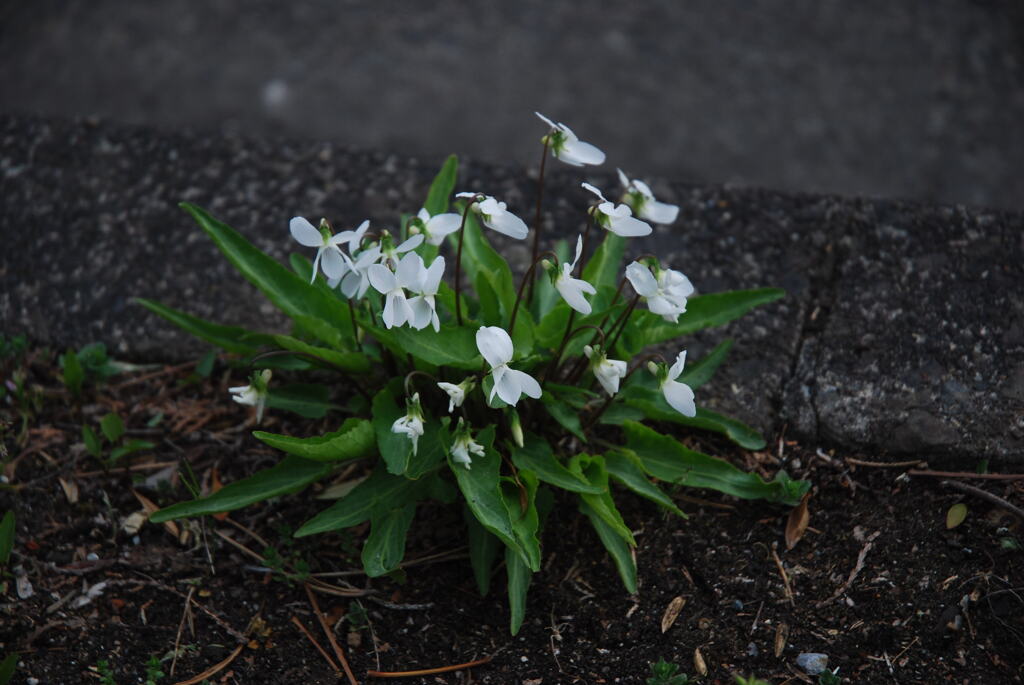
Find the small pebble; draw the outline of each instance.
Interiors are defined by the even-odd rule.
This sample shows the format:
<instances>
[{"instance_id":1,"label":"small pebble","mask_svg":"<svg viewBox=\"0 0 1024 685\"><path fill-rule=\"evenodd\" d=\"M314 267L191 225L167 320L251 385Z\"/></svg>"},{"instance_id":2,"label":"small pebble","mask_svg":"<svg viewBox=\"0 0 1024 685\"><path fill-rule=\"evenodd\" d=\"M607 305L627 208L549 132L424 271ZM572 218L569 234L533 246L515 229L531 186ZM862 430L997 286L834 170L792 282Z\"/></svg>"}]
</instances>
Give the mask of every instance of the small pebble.
<instances>
[{"instance_id":1,"label":"small pebble","mask_svg":"<svg viewBox=\"0 0 1024 685\"><path fill-rule=\"evenodd\" d=\"M757 646L754 642L750 642L747 648L747 652L748 656L755 657L759 655L759 650Z\"/></svg>"},{"instance_id":2,"label":"small pebble","mask_svg":"<svg viewBox=\"0 0 1024 685\"><path fill-rule=\"evenodd\" d=\"M737 599L733 601L733 606L737 611L742 611L744 607L744 605L742 601L738 599Z\"/></svg>"},{"instance_id":3,"label":"small pebble","mask_svg":"<svg viewBox=\"0 0 1024 685\"><path fill-rule=\"evenodd\" d=\"M95 561L99 559L99 555L94 552L89 552L86 557L86 560L91 561Z\"/></svg>"},{"instance_id":4,"label":"small pebble","mask_svg":"<svg viewBox=\"0 0 1024 685\"><path fill-rule=\"evenodd\" d=\"M828 662L828 655L820 653L800 653L796 660L797 665L809 675L817 675L826 670Z\"/></svg>"}]
</instances>

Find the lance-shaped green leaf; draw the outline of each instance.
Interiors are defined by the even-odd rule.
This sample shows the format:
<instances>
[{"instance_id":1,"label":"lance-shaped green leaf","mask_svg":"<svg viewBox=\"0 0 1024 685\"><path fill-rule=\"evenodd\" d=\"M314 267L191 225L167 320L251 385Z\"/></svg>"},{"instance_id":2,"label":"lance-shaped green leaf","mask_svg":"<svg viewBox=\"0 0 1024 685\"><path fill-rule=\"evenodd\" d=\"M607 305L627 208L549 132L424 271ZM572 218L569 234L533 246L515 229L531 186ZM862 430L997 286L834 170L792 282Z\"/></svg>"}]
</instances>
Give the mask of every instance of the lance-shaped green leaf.
<instances>
[{"instance_id":1,"label":"lance-shaped green leaf","mask_svg":"<svg viewBox=\"0 0 1024 685\"><path fill-rule=\"evenodd\" d=\"M663 317L641 309L634 311L624 333L619 342L619 353L624 359L637 355L644 347L691 334L702 329L725 324L743 315L755 307L772 302L784 296L786 291L776 288L761 288L763 289L735 291L696 296L688 299L686 311L680 315L677 323L665 321Z\"/></svg>"},{"instance_id":2,"label":"lance-shaped green leaf","mask_svg":"<svg viewBox=\"0 0 1024 685\"><path fill-rule=\"evenodd\" d=\"M577 411L561 400L557 398L551 393L544 393L541 398L542 403L546 411L556 422L583 442L588 442L582 428Z\"/></svg>"},{"instance_id":3,"label":"lance-shaped green leaf","mask_svg":"<svg viewBox=\"0 0 1024 685\"><path fill-rule=\"evenodd\" d=\"M481 359L475 341L475 329L468 326L445 325L441 328L440 332L436 332L430 327L420 330L402 327L385 330L377 337L385 337L398 349L411 354L416 358L433 365L465 369L476 369L481 365ZM373 333L378 336L378 330Z\"/></svg>"},{"instance_id":4,"label":"lance-shaped green leaf","mask_svg":"<svg viewBox=\"0 0 1024 685\"><path fill-rule=\"evenodd\" d=\"M536 475L526 469L518 473L519 483L507 477L501 480L500 490L513 531L521 549L525 550L529 568L535 571L540 569L540 545L537 536L539 520L535 501L538 483Z\"/></svg>"},{"instance_id":5,"label":"lance-shaped green leaf","mask_svg":"<svg viewBox=\"0 0 1024 685\"><path fill-rule=\"evenodd\" d=\"M383 465L378 464L371 476L357 485L353 490L301 526L294 536L301 537L328 532L357 525L371 518L376 508L409 504L424 498L431 488L431 478L413 480L389 474Z\"/></svg>"},{"instance_id":6,"label":"lance-shaped green leaf","mask_svg":"<svg viewBox=\"0 0 1024 685\"><path fill-rule=\"evenodd\" d=\"M393 506L379 507L372 513L370 533L363 546L361 557L364 570L369 578L378 577L396 570L404 558L407 533L416 511L416 504L412 503L401 506Z\"/></svg>"},{"instance_id":7,"label":"lance-shaped green leaf","mask_svg":"<svg viewBox=\"0 0 1024 685\"><path fill-rule=\"evenodd\" d=\"M532 571L523 561L520 555L514 549L506 548L505 556L506 560L507 588L510 610L510 632L514 637L520 629L525 616L527 594L532 575Z\"/></svg>"},{"instance_id":8,"label":"lance-shaped green leaf","mask_svg":"<svg viewBox=\"0 0 1024 685\"><path fill-rule=\"evenodd\" d=\"M509 264L491 246L485 235L475 214L471 211L465 223L462 265L471 283L476 283L478 276L485 277L498 300L502 321L502 325L509 320L515 297L515 290ZM447 236L456 249L459 237L458 231ZM464 204L458 203L460 213Z\"/></svg>"},{"instance_id":9,"label":"lance-shaped green leaf","mask_svg":"<svg viewBox=\"0 0 1024 685\"><path fill-rule=\"evenodd\" d=\"M614 451L604 454L605 464L610 477L639 495L654 502L682 518L689 518L661 488L649 480L638 457L633 452Z\"/></svg>"},{"instance_id":10,"label":"lance-shaped green leaf","mask_svg":"<svg viewBox=\"0 0 1024 685\"><path fill-rule=\"evenodd\" d=\"M603 459L600 455L579 454L570 460L569 469L580 474L593 485L600 487L603 491L599 494L578 493L579 498L614 531L632 546L636 544L631 531L625 524L612 498L608 484L609 475Z\"/></svg>"},{"instance_id":11,"label":"lance-shaped green leaf","mask_svg":"<svg viewBox=\"0 0 1024 685\"><path fill-rule=\"evenodd\" d=\"M314 437L300 438L261 431L255 431L252 435L268 445L294 455L316 461L337 461L361 458L371 453L376 443L373 425L365 419L352 417L347 419L337 431Z\"/></svg>"},{"instance_id":12,"label":"lance-shaped green leaf","mask_svg":"<svg viewBox=\"0 0 1024 685\"><path fill-rule=\"evenodd\" d=\"M181 502L153 513L149 519L156 523L178 518L198 516L235 510L251 504L281 495L294 493L327 475L331 468L330 464L305 459L289 455L276 465L260 471L242 480L227 485L215 493L192 501Z\"/></svg>"},{"instance_id":13,"label":"lance-shaped green leaf","mask_svg":"<svg viewBox=\"0 0 1024 685\"><path fill-rule=\"evenodd\" d=\"M259 289L280 309L289 316L299 315L322 319L347 335L351 335L349 320L336 300L328 296L258 249L236 231L197 206L182 202L182 208L189 212L229 260L244 277Z\"/></svg>"},{"instance_id":14,"label":"lance-shaped green leaf","mask_svg":"<svg viewBox=\"0 0 1024 685\"><path fill-rule=\"evenodd\" d=\"M144 298L136 298L135 301L161 317L199 338L230 352L247 356L255 355L261 347L275 344L272 336L238 327L220 325Z\"/></svg>"},{"instance_id":15,"label":"lance-shaped green leaf","mask_svg":"<svg viewBox=\"0 0 1024 685\"><path fill-rule=\"evenodd\" d=\"M588 261L583 273L583 278L597 288L606 287L617 288L620 280L623 276L622 263L626 239L608 231L604 239Z\"/></svg>"},{"instance_id":16,"label":"lance-shaped green leaf","mask_svg":"<svg viewBox=\"0 0 1024 685\"><path fill-rule=\"evenodd\" d=\"M412 456L413 446L409 437L405 434L392 432L392 427L395 421L406 415L406 406L399 406L393 394L391 387L384 387L374 397L372 405L372 420L379 452L391 474L400 475L404 473L408 467Z\"/></svg>"},{"instance_id":17,"label":"lance-shaped green leaf","mask_svg":"<svg viewBox=\"0 0 1024 685\"><path fill-rule=\"evenodd\" d=\"M472 514L486 529L496 536L507 546L515 550L522 558L523 563L529 566L530 556L517 540L508 511L505 506L500 487L500 475L501 457L491 446L494 439L494 429L493 425L482 430L476 437L476 441L485 447L485 454L481 456L474 456L470 470L449 460L449 465L456 478L459 487Z\"/></svg>"},{"instance_id":18,"label":"lance-shaped green leaf","mask_svg":"<svg viewBox=\"0 0 1024 685\"><path fill-rule=\"evenodd\" d=\"M327 387L319 384L291 384L282 386L271 385L267 399L266 407L290 411L306 418L322 418L330 408L339 408L329 401L329 391Z\"/></svg>"},{"instance_id":19,"label":"lance-shaped green leaf","mask_svg":"<svg viewBox=\"0 0 1024 685\"><path fill-rule=\"evenodd\" d=\"M341 352L333 349L312 345L296 338L284 335L276 335L272 338L281 347L290 351L311 356L339 369L345 372L356 374L368 373L370 369L369 361L365 354L357 352Z\"/></svg>"},{"instance_id":20,"label":"lance-shaped green leaf","mask_svg":"<svg viewBox=\"0 0 1024 685\"><path fill-rule=\"evenodd\" d=\"M647 473L661 480L691 487L708 488L745 499L763 499L796 506L803 493L809 486L809 482L784 479L767 482L756 474L744 472L724 460L691 450L672 438L661 434L637 422L627 421L622 424L625 435L625 446L637 456Z\"/></svg>"},{"instance_id":21,"label":"lance-shaped green leaf","mask_svg":"<svg viewBox=\"0 0 1024 685\"><path fill-rule=\"evenodd\" d=\"M458 167L458 158L454 155L450 155L446 160L433 180L428 192L424 207L431 216L435 216L447 212L457 179Z\"/></svg>"},{"instance_id":22,"label":"lance-shaped green leaf","mask_svg":"<svg viewBox=\"0 0 1024 685\"><path fill-rule=\"evenodd\" d=\"M625 587L631 594L637 592L637 570L632 548L627 540L622 537L613 526L610 526L586 501L580 501L579 510L587 516L606 550L611 556Z\"/></svg>"},{"instance_id":23,"label":"lance-shaped green leaf","mask_svg":"<svg viewBox=\"0 0 1024 685\"><path fill-rule=\"evenodd\" d=\"M499 539L484 528L468 508L464 506L463 515L467 526L469 555L476 583L481 596L486 596L489 591L492 567L499 551L503 548ZM514 555L517 559L519 555Z\"/></svg>"},{"instance_id":24,"label":"lance-shaped green leaf","mask_svg":"<svg viewBox=\"0 0 1024 685\"><path fill-rule=\"evenodd\" d=\"M531 433L525 436L524 447L513 449L511 456L514 465L520 469L528 469L534 472L540 480L569 491L592 494L602 494L605 490L601 486L591 484L582 474L568 470L554 455L547 441Z\"/></svg>"},{"instance_id":25,"label":"lance-shaped green leaf","mask_svg":"<svg viewBox=\"0 0 1024 685\"><path fill-rule=\"evenodd\" d=\"M717 369L725 359L733 344L733 340L727 339L720 343L709 353L696 362L685 367L683 372L678 380L688 385L693 389L697 389L709 381Z\"/></svg>"}]
</instances>

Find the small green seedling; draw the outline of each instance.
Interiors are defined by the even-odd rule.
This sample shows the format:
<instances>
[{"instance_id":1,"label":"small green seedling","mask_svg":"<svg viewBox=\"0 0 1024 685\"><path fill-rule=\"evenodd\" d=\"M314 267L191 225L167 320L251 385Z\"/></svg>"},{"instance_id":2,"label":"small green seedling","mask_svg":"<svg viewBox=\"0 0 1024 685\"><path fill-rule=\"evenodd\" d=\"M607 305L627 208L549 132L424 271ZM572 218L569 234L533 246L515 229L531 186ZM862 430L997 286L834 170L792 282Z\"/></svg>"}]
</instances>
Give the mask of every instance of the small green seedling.
<instances>
[{"instance_id":1,"label":"small green seedling","mask_svg":"<svg viewBox=\"0 0 1024 685\"><path fill-rule=\"evenodd\" d=\"M2 662L0 662L0 685L7 685L10 681L14 674L18 664L19 658L17 653L11 653L6 656Z\"/></svg>"},{"instance_id":2,"label":"small green seedling","mask_svg":"<svg viewBox=\"0 0 1024 685\"><path fill-rule=\"evenodd\" d=\"M649 663L649 667L652 675L646 679L646 685L688 685L692 682L687 674L678 673L679 667L675 663L667 662L662 658L656 663Z\"/></svg>"},{"instance_id":3,"label":"small green seedling","mask_svg":"<svg viewBox=\"0 0 1024 685\"><path fill-rule=\"evenodd\" d=\"M146 671L146 676L145 685L157 685L160 680L165 677L166 674L162 671L160 659L156 655L152 655L145 665Z\"/></svg>"},{"instance_id":4,"label":"small green seedling","mask_svg":"<svg viewBox=\"0 0 1024 685\"><path fill-rule=\"evenodd\" d=\"M105 415L100 422L100 432L99 436L87 423L82 425L82 439L89 454L109 465L113 465L122 458L132 453L153 448L155 443L137 439L124 439L125 433L125 427L122 419L116 414L111 412ZM113 448L104 460L104 443Z\"/></svg>"},{"instance_id":5,"label":"small green seedling","mask_svg":"<svg viewBox=\"0 0 1024 685\"><path fill-rule=\"evenodd\" d=\"M752 675L746 678L737 674L734 676L736 681L737 685L772 685L764 680L758 678Z\"/></svg>"},{"instance_id":6,"label":"small green seedling","mask_svg":"<svg viewBox=\"0 0 1024 685\"><path fill-rule=\"evenodd\" d=\"M112 668L107 660L98 660L95 665L90 668L99 678L100 685L117 685Z\"/></svg>"},{"instance_id":7,"label":"small green seedling","mask_svg":"<svg viewBox=\"0 0 1024 685\"><path fill-rule=\"evenodd\" d=\"M839 669L838 667L832 671L825 670L819 674L818 685L841 685L842 679L838 674Z\"/></svg>"}]
</instances>

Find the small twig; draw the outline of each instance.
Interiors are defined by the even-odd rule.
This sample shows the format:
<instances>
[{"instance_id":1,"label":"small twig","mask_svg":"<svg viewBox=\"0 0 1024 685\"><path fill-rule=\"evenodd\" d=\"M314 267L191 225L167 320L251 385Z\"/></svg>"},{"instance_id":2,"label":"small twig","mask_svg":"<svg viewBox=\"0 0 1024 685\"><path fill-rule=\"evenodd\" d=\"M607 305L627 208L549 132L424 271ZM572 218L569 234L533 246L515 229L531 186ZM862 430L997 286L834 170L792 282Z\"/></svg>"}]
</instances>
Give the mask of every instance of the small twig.
<instances>
[{"instance_id":1,"label":"small twig","mask_svg":"<svg viewBox=\"0 0 1024 685\"><path fill-rule=\"evenodd\" d=\"M194 677L177 683L174 685L195 685L204 681L210 678L231 664L234 660L241 652L245 645L240 643L225 659Z\"/></svg>"},{"instance_id":2,"label":"small twig","mask_svg":"<svg viewBox=\"0 0 1024 685\"><path fill-rule=\"evenodd\" d=\"M239 642L244 644L248 641L247 636L231 627L221 616L199 603L192 597L191 604L204 613ZM106 581L108 584L116 586L121 585L141 585L153 587L172 593L184 599L189 599L185 594L170 586L154 580L132 579L112 579Z\"/></svg>"},{"instance_id":3,"label":"small twig","mask_svg":"<svg viewBox=\"0 0 1024 685\"><path fill-rule=\"evenodd\" d=\"M290 619L316 648L331 667L339 679L342 674L341 670L302 622L294 614Z\"/></svg>"},{"instance_id":4,"label":"small twig","mask_svg":"<svg viewBox=\"0 0 1024 685\"><path fill-rule=\"evenodd\" d=\"M950 487L978 497L998 506L1010 512L1022 520L1024 520L1024 510L1011 503L1003 498L975 486L957 481L941 481L941 486Z\"/></svg>"},{"instance_id":5,"label":"small twig","mask_svg":"<svg viewBox=\"0 0 1024 685\"><path fill-rule=\"evenodd\" d=\"M846 581L828 598L817 603L815 607L820 608L830 603L839 597L848 590L864 566L865 559L867 554L873 546L875 540L881 533L881 531L876 531L869 536L866 541L864 546L859 554L855 566L851 571Z\"/></svg>"},{"instance_id":6,"label":"small twig","mask_svg":"<svg viewBox=\"0 0 1024 685\"><path fill-rule=\"evenodd\" d=\"M172 374L196 366L197 361L193 360L179 365L166 367L158 371L153 372L127 380L111 387L112 391L120 391L127 387L148 381L162 376Z\"/></svg>"},{"instance_id":7,"label":"small twig","mask_svg":"<svg viewBox=\"0 0 1024 685\"><path fill-rule=\"evenodd\" d=\"M326 634L334 652L343 668L346 675L352 685L358 685L344 652L336 640L333 632L328 625L319 606L314 594L309 584L304 584L305 591L323 631Z\"/></svg>"},{"instance_id":8,"label":"small twig","mask_svg":"<svg viewBox=\"0 0 1024 685\"><path fill-rule=\"evenodd\" d=\"M986 474L967 472L959 472L939 471L911 469L907 471L908 475L915 476L927 476L949 478L979 479L996 480L1017 480L1024 479L1024 474Z\"/></svg>"},{"instance_id":9,"label":"small twig","mask_svg":"<svg viewBox=\"0 0 1024 685\"><path fill-rule=\"evenodd\" d=\"M895 462L878 462L862 460L850 457L845 457L845 462L859 466L882 468L904 468L910 466L923 466L928 463L923 460L914 460Z\"/></svg>"},{"instance_id":10,"label":"small twig","mask_svg":"<svg viewBox=\"0 0 1024 685\"><path fill-rule=\"evenodd\" d=\"M776 566L783 581L786 597L791 606L795 606L794 597L788 576L777 553L777 542L773 542L771 550L771 553Z\"/></svg>"},{"instance_id":11,"label":"small twig","mask_svg":"<svg viewBox=\"0 0 1024 685\"><path fill-rule=\"evenodd\" d=\"M493 658L489 656L474 661L453 665L427 669L395 672L367 671L367 677L386 678L393 678L414 677L444 673L470 668L488 663Z\"/></svg>"},{"instance_id":12,"label":"small twig","mask_svg":"<svg viewBox=\"0 0 1024 685\"><path fill-rule=\"evenodd\" d=\"M752 636L756 629L757 624L760 618L764 604L763 599L759 604L759 606L754 619L751 626L750 633Z\"/></svg>"},{"instance_id":13,"label":"small twig","mask_svg":"<svg viewBox=\"0 0 1024 685\"><path fill-rule=\"evenodd\" d=\"M195 585L189 587L189 591L183 609L182 615L176 635L172 661L170 669L170 676L173 678L179 651L181 636L186 620L190 610L190 603L195 590Z\"/></svg>"}]
</instances>

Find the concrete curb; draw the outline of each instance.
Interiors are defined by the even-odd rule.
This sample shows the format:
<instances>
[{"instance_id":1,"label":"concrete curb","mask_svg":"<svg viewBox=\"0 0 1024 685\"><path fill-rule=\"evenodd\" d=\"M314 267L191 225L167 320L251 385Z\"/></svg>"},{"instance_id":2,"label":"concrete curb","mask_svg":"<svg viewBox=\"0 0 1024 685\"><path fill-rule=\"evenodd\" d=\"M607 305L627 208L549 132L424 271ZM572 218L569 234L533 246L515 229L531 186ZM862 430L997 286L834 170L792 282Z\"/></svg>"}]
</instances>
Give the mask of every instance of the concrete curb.
<instances>
[{"instance_id":1,"label":"concrete curb","mask_svg":"<svg viewBox=\"0 0 1024 685\"><path fill-rule=\"evenodd\" d=\"M759 428L849 448L908 453L973 466L980 458L1020 462L1024 449L1024 214L677 184L654 181L655 193L684 206L676 226L660 228L634 252L653 252L687 273L701 292L774 285L786 288L790 296L729 326L725 334L738 340L730 363L701 393L705 405L733 412ZM280 260L292 249L286 222L294 214L329 217L337 226L354 225L365 218L393 226L402 211L416 211L442 159L420 160L329 145L160 132L144 128L6 115L0 118L0 234L5 242L0 264L0 327L6 335L26 333L35 341L60 348L100 340L122 357L171 361L196 355L204 347L130 303L132 297L148 297L214 320L270 331L284 324L175 205L183 199L205 207ZM496 194L527 216L533 199L532 182L519 170L463 160L459 187ZM573 236L582 226L580 174L560 168L549 185L545 219L552 232ZM715 332L684 343L696 356L723 336ZM611 188L612 176L604 171L581 175L599 186ZM523 263L527 247L501 247L512 263Z\"/></svg>"}]
</instances>

